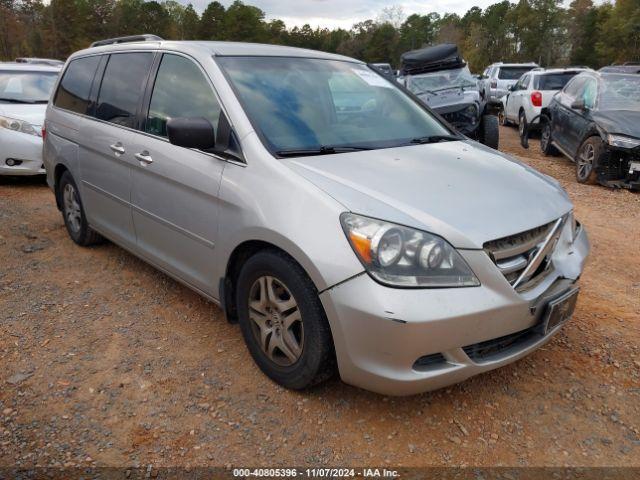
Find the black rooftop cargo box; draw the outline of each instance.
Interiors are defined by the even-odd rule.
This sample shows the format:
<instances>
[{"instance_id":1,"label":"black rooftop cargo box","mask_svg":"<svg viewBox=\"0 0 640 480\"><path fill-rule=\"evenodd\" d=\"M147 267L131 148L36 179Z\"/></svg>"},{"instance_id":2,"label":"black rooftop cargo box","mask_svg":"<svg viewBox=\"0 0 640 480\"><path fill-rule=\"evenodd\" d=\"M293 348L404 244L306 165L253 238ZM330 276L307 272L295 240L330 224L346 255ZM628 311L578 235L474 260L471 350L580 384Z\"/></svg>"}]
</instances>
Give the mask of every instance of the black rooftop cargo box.
<instances>
[{"instance_id":1,"label":"black rooftop cargo box","mask_svg":"<svg viewBox=\"0 0 640 480\"><path fill-rule=\"evenodd\" d=\"M465 67L465 63L460 56L457 45L447 43L410 51L401 55L401 70L403 75L412 75L446 69Z\"/></svg>"}]
</instances>

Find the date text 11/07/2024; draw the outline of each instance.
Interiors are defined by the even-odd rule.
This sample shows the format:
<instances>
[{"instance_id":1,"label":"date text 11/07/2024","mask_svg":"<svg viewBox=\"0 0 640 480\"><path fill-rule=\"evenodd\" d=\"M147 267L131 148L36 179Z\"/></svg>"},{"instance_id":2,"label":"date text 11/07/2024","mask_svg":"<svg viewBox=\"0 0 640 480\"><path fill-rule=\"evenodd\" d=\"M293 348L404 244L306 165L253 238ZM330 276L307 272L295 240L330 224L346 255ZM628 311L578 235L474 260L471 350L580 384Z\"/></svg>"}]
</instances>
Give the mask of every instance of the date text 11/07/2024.
<instances>
[{"instance_id":1,"label":"date text 11/07/2024","mask_svg":"<svg viewBox=\"0 0 640 480\"><path fill-rule=\"evenodd\" d=\"M259 468L249 469L237 468L233 470L233 477L253 477L258 478L262 477L269 478L277 477L286 478L300 477L319 478L352 478L356 477L369 478L397 478L400 476L397 470L382 468L364 468L360 469L348 468L309 468L305 469L287 468Z\"/></svg>"}]
</instances>

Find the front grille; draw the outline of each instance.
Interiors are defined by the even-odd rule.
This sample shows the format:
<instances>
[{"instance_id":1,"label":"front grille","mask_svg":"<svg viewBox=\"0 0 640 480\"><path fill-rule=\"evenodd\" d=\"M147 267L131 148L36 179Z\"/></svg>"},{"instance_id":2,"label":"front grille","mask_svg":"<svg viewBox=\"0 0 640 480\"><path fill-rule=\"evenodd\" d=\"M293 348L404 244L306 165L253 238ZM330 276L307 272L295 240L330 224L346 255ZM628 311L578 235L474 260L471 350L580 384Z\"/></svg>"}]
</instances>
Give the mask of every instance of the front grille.
<instances>
[{"instance_id":1,"label":"front grille","mask_svg":"<svg viewBox=\"0 0 640 480\"><path fill-rule=\"evenodd\" d=\"M530 230L484 243L484 249L510 284L520 292L532 288L551 272L553 267L551 257L565 221L564 217L557 220Z\"/></svg>"},{"instance_id":2,"label":"front grille","mask_svg":"<svg viewBox=\"0 0 640 480\"><path fill-rule=\"evenodd\" d=\"M475 115L470 113L466 111L467 105L463 109L453 112L441 113L441 116L446 120L458 130L464 134L472 133L475 129L478 120Z\"/></svg>"},{"instance_id":3,"label":"front grille","mask_svg":"<svg viewBox=\"0 0 640 480\"><path fill-rule=\"evenodd\" d=\"M542 336L537 327L532 327L527 329L501 337L470 345L463 347L464 352L475 362L480 362L489 361L505 355L512 351L521 349L527 344L542 338Z\"/></svg>"}]
</instances>

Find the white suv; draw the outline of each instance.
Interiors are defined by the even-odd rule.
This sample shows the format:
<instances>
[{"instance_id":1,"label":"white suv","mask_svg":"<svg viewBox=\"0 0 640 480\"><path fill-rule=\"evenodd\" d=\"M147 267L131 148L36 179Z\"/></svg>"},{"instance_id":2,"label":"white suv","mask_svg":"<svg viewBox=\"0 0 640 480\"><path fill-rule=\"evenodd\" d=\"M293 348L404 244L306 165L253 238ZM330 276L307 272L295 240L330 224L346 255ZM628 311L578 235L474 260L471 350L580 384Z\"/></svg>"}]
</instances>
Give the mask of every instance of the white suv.
<instances>
[{"instance_id":1,"label":"white suv","mask_svg":"<svg viewBox=\"0 0 640 480\"><path fill-rule=\"evenodd\" d=\"M585 68L562 68L550 69L536 68L521 76L517 83L510 88L508 94L502 97L499 118L502 125L513 123L519 126L520 134L524 131L525 126L541 113L543 108L547 107L554 95L563 88L569 80L579 73L586 70ZM538 124L537 119L533 123Z\"/></svg>"}]
</instances>

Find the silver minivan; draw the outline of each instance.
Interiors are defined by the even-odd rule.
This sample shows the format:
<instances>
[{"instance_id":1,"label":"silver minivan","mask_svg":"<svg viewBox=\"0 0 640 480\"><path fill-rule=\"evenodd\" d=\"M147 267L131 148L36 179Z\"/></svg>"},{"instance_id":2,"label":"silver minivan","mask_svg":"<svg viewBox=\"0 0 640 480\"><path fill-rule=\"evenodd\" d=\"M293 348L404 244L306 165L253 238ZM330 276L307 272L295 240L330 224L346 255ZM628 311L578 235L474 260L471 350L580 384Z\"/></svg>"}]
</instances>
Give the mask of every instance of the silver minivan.
<instances>
[{"instance_id":1,"label":"silver minivan","mask_svg":"<svg viewBox=\"0 0 640 480\"><path fill-rule=\"evenodd\" d=\"M279 46L218 42L172 42L152 37L107 40L69 57L47 110L44 153L48 180L73 242L86 247L106 237L221 306L229 321L238 322L250 353L263 372L286 388L301 389L326 379L337 369L344 382L385 394L406 395L442 387L519 359L548 341L572 315L577 299L577 283L589 250L586 232L574 217L571 201L556 181L511 158L461 136L396 83L360 61L336 55Z\"/></svg>"}]
</instances>

